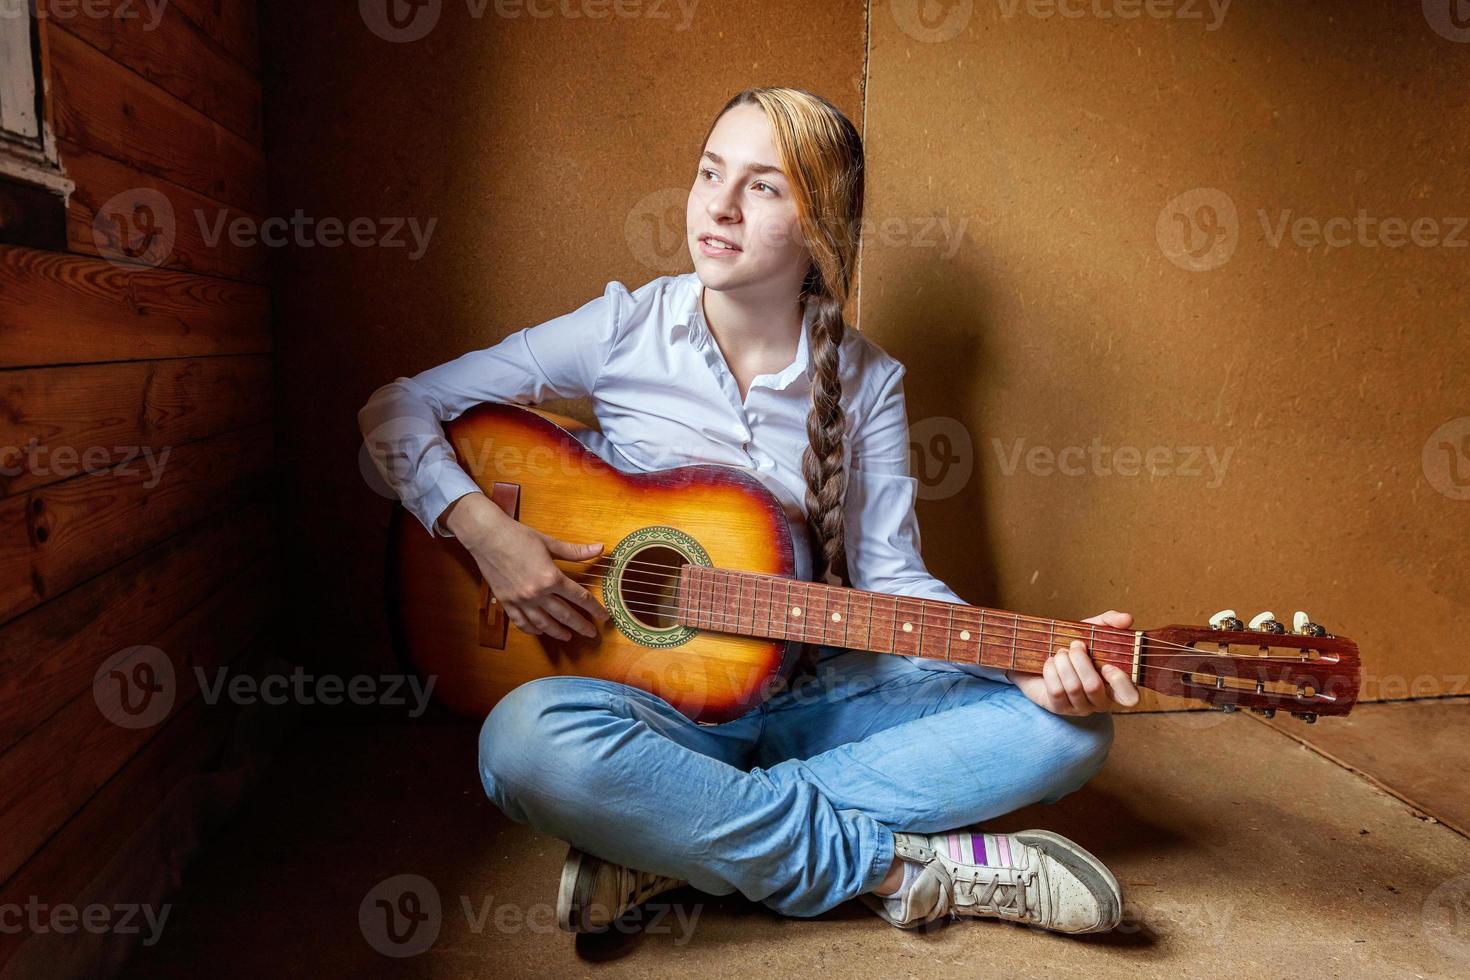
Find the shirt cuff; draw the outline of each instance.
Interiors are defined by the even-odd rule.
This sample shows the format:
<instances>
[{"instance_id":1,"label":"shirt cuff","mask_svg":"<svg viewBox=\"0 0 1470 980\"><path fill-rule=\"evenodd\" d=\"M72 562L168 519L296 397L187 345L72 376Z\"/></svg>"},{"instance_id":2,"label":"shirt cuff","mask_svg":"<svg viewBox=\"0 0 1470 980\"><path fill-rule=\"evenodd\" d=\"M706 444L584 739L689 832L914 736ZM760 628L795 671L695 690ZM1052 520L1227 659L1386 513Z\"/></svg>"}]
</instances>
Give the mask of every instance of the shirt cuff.
<instances>
[{"instance_id":1,"label":"shirt cuff","mask_svg":"<svg viewBox=\"0 0 1470 980\"><path fill-rule=\"evenodd\" d=\"M423 494L412 500L404 499L404 505L434 537L455 538L454 534L438 523L438 519L450 505L468 493L480 492L480 486L457 465L445 465L439 479L425 490Z\"/></svg>"}]
</instances>

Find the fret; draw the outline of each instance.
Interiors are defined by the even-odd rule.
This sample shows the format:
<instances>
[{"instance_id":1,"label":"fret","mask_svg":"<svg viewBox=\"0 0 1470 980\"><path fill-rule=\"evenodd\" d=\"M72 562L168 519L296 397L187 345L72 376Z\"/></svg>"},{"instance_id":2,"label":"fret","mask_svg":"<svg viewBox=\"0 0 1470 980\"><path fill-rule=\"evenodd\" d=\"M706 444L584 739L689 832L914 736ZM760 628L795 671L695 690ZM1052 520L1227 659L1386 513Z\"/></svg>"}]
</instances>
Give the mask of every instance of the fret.
<instances>
[{"instance_id":1,"label":"fret","mask_svg":"<svg viewBox=\"0 0 1470 980\"><path fill-rule=\"evenodd\" d=\"M793 580L788 587L788 601L784 614L789 625L797 631L797 637L803 642L808 642L807 629L807 583ZM799 613L794 614L792 609L798 609Z\"/></svg>"},{"instance_id":2,"label":"fret","mask_svg":"<svg viewBox=\"0 0 1470 980\"><path fill-rule=\"evenodd\" d=\"M844 589L841 594L842 604L842 616L843 636L841 645L844 649L849 648L849 632L851 625L851 609L853 592L849 589Z\"/></svg>"},{"instance_id":3,"label":"fret","mask_svg":"<svg viewBox=\"0 0 1470 980\"><path fill-rule=\"evenodd\" d=\"M932 628L928 620L930 614L935 612L930 601L921 599L918 604L918 616L915 624L916 628L916 643L919 654L927 657L931 655L936 630ZM932 659L938 659L937 655Z\"/></svg>"},{"instance_id":4,"label":"fret","mask_svg":"<svg viewBox=\"0 0 1470 980\"><path fill-rule=\"evenodd\" d=\"M748 601L744 597L744 587L750 577L742 572L736 576L737 580L736 606L737 610L737 629L743 635L749 635L753 624L749 619Z\"/></svg>"},{"instance_id":5,"label":"fret","mask_svg":"<svg viewBox=\"0 0 1470 980\"><path fill-rule=\"evenodd\" d=\"M898 623L899 619L898 606L898 601L896 597L889 597L892 608L892 637L890 643L890 652L898 652L897 635Z\"/></svg>"},{"instance_id":6,"label":"fret","mask_svg":"<svg viewBox=\"0 0 1470 980\"><path fill-rule=\"evenodd\" d=\"M957 614L960 620L960 626L958 630L954 630L953 621L951 627L952 637L957 637L961 643L961 655L958 662L969 663L967 649L970 642L976 642L974 663L979 664L981 659L981 650L976 632L970 628L975 625L966 619L977 611L968 605L951 604L951 616L952 622Z\"/></svg>"},{"instance_id":7,"label":"fret","mask_svg":"<svg viewBox=\"0 0 1470 980\"><path fill-rule=\"evenodd\" d=\"M738 596L740 585L739 576L733 572L727 570L724 574L724 591L723 599L725 610L726 632L739 633L739 609ZM729 588L731 584L735 585L734 589Z\"/></svg>"},{"instance_id":8,"label":"fret","mask_svg":"<svg viewBox=\"0 0 1470 980\"><path fill-rule=\"evenodd\" d=\"M864 644L864 650L871 649L872 637L872 624L873 620L872 611L872 593L867 593L867 626Z\"/></svg>"},{"instance_id":9,"label":"fret","mask_svg":"<svg viewBox=\"0 0 1470 980\"><path fill-rule=\"evenodd\" d=\"M703 575L695 571L691 576L694 593L694 619L696 628L702 629L706 628L704 624L703 615Z\"/></svg>"},{"instance_id":10,"label":"fret","mask_svg":"<svg viewBox=\"0 0 1470 980\"><path fill-rule=\"evenodd\" d=\"M953 627L953 603L945 603L949 607L946 630L945 661L952 661L952 644L954 632Z\"/></svg>"},{"instance_id":11,"label":"fret","mask_svg":"<svg viewBox=\"0 0 1470 980\"><path fill-rule=\"evenodd\" d=\"M846 630L843 643L847 648L867 650L867 644L871 636L870 597L861 590L855 589L844 590ZM863 609L865 601L869 606L868 610Z\"/></svg>"},{"instance_id":12,"label":"fret","mask_svg":"<svg viewBox=\"0 0 1470 980\"><path fill-rule=\"evenodd\" d=\"M980 622L978 627L979 639L977 663L983 664L984 660L985 642L984 622L985 612L984 608L980 608Z\"/></svg>"},{"instance_id":13,"label":"fret","mask_svg":"<svg viewBox=\"0 0 1470 980\"><path fill-rule=\"evenodd\" d=\"M784 638L793 639L793 625L788 611L793 603L791 592L794 583L794 579L786 578L782 582L780 605L775 607L773 598L773 617L778 618L782 625Z\"/></svg>"},{"instance_id":14,"label":"fret","mask_svg":"<svg viewBox=\"0 0 1470 980\"><path fill-rule=\"evenodd\" d=\"M709 573L705 575L704 580L705 603L707 628L718 630L719 613L716 605L715 570L711 569Z\"/></svg>"},{"instance_id":15,"label":"fret","mask_svg":"<svg viewBox=\"0 0 1470 980\"><path fill-rule=\"evenodd\" d=\"M710 574L704 577L705 586L710 592L710 597L706 604L707 611L709 611L710 629L719 630L723 615L720 609L720 593L717 584L720 575L714 569L710 569Z\"/></svg>"},{"instance_id":16,"label":"fret","mask_svg":"<svg viewBox=\"0 0 1470 980\"><path fill-rule=\"evenodd\" d=\"M817 634L809 640L818 645L825 643L825 625L821 618L821 608L825 607L824 587L815 583L803 583L803 590L805 598L803 606L802 620L809 633L813 631Z\"/></svg>"},{"instance_id":17,"label":"fret","mask_svg":"<svg viewBox=\"0 0 1470 980\"><path fill-rule=\"evenodd\" d=\"M803 611L803 617L809 628L817 632L812 642L819 644L827 644L826 632L828 625L825 619L827 602L826 598L827 586L816 583L804 586L807 593L807 604Z\"/></svg>"},{"instance_id":18,"label":"fret","mask_svg":"<svg viewBox=\"0 0 1470 980\"><path fill-rule=\"evenodd\" d=\"M1056 622L1054 619L1049 621L1049 635L1047 655L1050 656L1051 652L1055 650L1055 628Z\"/></svg>"},{"instance_id":19,"label":"fret","mask_svg":"<svg viewBox=\"0 0 1470 980\"><path fill-rule=\"evenodd\" d=\"M904 597L895 597L895 652L905 655L918 655L922 649L919 632L922 626L922 605L918 605L915 600Z\"/></svg>"},{"instance_id":20,"label":"fret","mask_svg":"<svg viewBox=\"0 0 1470 980\"><path fill-rule=\"evenodd\" d=\"M1015 669L1017 665L1016 656L1016 649L1019 632L1019 627L1020 617L1017 613L1013 618L1011 644L1011 669Z\"/></svg>"},{"instance_id":21,"label":"fret","mask_svg":"<svg viewBox=\"0 0 1470 980\"><path fill-rule=\"evenodd\" d=\"M768 598L770 585L764 575L755 580L754 586L755 602L753 614L755 621L759 624L760 614L760 595L762 583L767 586ZM761 635L767 637L771 635L770 626L769 603L766 610L765 624L760 624Z\"/></svg>"},{"instance_id":22,"label":"fret","mask_svg":"<svg viewBox=\"0 0 1470 980\"><path fill-rule=\"evenodd\" d=\"M784 610L786 602L786 596L789 592L789 579L782 580L772 579L771 583L770 608L768 614L774 632L778 616L778 611L782 611L780 618L779 636L784 639L789 637L789 625L784 618ZM777 584L779 580L781 585L782 596L778 606L777 591Z\"/></svg>"},{"instance_id":23,"label":"fret","mask_svg":"<svg viewBox=\"0 0 1470 980\"><path fill-rule=\"evenodd\" d=\"M734 610L732 606L731 573L721 569L719 586L720 596L720 627L723 632L733 632L736 627Z\"/></svg>"}]
</instances>

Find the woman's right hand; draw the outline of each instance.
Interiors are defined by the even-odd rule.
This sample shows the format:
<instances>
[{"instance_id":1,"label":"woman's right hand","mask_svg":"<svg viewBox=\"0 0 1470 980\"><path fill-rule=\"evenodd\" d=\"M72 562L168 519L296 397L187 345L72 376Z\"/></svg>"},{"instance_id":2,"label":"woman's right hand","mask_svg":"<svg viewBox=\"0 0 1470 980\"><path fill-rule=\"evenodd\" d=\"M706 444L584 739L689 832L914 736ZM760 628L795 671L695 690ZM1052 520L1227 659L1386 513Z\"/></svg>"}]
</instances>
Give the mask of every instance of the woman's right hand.
<instances>
[{"instance_id":1,"label":"woman's right hand","mask_svg":"<svg viewBox=\"0 0 1470 980\"><path fill-rule=\"evenodd\" d=\"M603 544L577 544L556 539L509 517L482 493L465 495L447 509L443 522L471 552L492 593L516 627L531 635L545 634L562 641L571 639L572 630L594 639L609 617L604 607L584 588L570 578L553 560L590 561L602 552Z\"/></svg>"}]
</instances>

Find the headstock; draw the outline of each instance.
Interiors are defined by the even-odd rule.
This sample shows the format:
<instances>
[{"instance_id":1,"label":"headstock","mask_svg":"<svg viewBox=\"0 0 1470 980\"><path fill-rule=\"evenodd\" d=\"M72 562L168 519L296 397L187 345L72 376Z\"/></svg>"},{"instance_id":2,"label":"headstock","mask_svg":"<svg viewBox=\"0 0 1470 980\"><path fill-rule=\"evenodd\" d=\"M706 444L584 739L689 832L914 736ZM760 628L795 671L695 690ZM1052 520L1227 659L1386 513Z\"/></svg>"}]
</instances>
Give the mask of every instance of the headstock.
<instances>
[{"instance_id":1,"label":"headstock","mask_svg":"<svg viewBox=\"0 0 1470 980\"><path fill-rule=\"evenodd\" d=\"M1227 608L1211 618L1209 627L1170 626L1142 633L1138 684L1165 694L1207 701L1221 711L1249 707L1269 717L1280 708L1311 723L1320 715L1345 715L1356 704L1360 684L1360 657L1354 641L1332 635L1301 611L1296 612L1290 632L1271 612L1262 612L1245 625Z\"/></svg>"}]
</instances>

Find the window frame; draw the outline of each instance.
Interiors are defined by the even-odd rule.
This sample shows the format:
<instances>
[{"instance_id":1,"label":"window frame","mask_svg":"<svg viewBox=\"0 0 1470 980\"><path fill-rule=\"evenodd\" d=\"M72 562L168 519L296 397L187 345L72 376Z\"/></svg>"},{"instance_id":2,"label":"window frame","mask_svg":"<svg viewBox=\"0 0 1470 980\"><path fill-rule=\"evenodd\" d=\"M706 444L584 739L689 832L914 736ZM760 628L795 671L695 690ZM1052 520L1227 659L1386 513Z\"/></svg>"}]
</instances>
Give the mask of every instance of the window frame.
<instances>
[{"instance_id":1,"label":"window frame","mask_svg":"<svg viewBox=\"0 0 1470 980\"><path fill-rule=\"evenodd\" d=\"M75 186L62 170L48 111L45 78L45 53L41 19L37 17L35 0L0 0L0 4L19 7L19 16L0 15L0 50L10 50L13 45L28 53L29 65L7 65L0 61L0 98L13 107L29 106L34 118L35 133L7 128L4 119L0 117L0 177L49 190L68 199Z\"/></svg>"}]
</instances>

